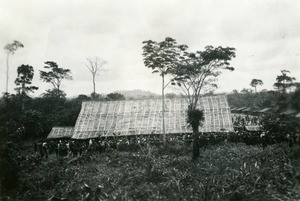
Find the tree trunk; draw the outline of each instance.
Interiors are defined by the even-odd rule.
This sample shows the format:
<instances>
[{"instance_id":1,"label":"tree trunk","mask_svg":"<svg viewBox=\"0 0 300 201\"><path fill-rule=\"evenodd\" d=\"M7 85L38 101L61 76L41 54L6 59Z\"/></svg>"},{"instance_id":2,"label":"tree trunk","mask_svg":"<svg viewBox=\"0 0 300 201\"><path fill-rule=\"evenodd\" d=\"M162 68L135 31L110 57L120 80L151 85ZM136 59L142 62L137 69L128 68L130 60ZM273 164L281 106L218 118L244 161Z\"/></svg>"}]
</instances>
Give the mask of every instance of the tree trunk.
<instances>
[{"instance_id":1,"label":"tree trunk","mask_svg":"<svg viewBox=\"0 0 300 201\"><path fill-rule=\"evenodd\" d=\"M164 84L165 86L164 81L164 75L162 75L162 123L163 139L164 146L166 144L166 140L165 125L165 108L164 93Z\"/></svg>"},{"instance_id":2,"label":"tree trunk","mask_svg":"<svg viewBox=\"0 0 300 201\"><path fill-rule=\"evenodd\" d=\"M95 96L95 75L93 75L93 92Z\"/></svg>"},{"instance_id":3,"label":"tree trunk","mask_svg":"<svg viewBox=\"0 0 300 201\"><path fill-rule=\"evenodd\" d=\"M200 154L200 149L199 134L199 127L197 126L195 127L193 127L193 154L192 159L195 160L198 158L199 158Z\"/></svg>"},{"instance_id":4,"label":"tree trunk","mask_svg":"<svg viewBox=\"0 0 300 201\"><path fill-rule=\"evenodd\" d=\"M21 97L22 101L21 99L22 105L22 111L26 110L25 109L25 97L24 99L25 95L25 84L23 81L22 86L22 92Z\"/></svg>"},{"instance_id":5,"label":"tree trunk","mask_svg":"<svg viewBox=\"0 0 300 201\"><path fill-rule=\"evenodd\" d=\"M57 97L60 98L60 86L58 84L57 89Z\"/></svg>"},{"instance_id":6,"label":"tree trunk","mask_svg":"<svg viewBox=\"0 0 300 201\"><path fill-rule=\"evenodd\" d=\"M6 93L8 93L8 88L9 74L9 53L7 53L7 66L6 79Z\"/></svg>"}]
</instances>

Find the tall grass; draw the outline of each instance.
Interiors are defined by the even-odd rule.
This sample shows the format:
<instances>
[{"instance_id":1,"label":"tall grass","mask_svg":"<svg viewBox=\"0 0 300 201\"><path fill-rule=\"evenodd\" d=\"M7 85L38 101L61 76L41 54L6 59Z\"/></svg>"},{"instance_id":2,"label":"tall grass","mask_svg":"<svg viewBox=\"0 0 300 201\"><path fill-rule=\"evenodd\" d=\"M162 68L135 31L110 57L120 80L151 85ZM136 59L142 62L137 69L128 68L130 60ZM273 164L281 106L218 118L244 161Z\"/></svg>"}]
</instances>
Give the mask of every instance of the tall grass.
<instances>
[{"instance_id":1,"label":"tall grass","mask_svg":"<svg viewBox=\"0 0 300 201\"><path fill-rule=\"evenodd\" d=\"M18 188L4 196L3 200L105 200L296 200L300 200L299 183L299 175L300 171L299 164L300 158L298 152L300 151L299 147L290 148L285 144L276 144L268 147L264 150L259 146L249 146L244 144L222 143L218 145L208 146L201 151L199 160L193 162L190 155L191 151L189 146L174 144L166 146L145 146L134 152L126 151L118 152L114 150L100 154L92 154L77 158L54 159L50 161L44 161L36 166L34 171L23 171Z\"/></svg>"}]
</instances>

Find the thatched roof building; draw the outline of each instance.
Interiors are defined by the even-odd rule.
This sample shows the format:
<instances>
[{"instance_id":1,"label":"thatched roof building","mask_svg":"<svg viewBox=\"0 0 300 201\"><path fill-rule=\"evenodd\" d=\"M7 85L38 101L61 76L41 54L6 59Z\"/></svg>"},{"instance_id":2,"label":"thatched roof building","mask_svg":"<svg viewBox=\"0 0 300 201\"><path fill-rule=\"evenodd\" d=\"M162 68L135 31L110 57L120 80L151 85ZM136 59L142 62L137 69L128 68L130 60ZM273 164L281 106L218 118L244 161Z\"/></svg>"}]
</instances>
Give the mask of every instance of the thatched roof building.
<instances>
[{"instance_id":1,"label":"thatched roof building","mask_svg":"<svg viewBox=\"0 0 300 201\"><path fill-rule=\"evenodd\" d=\"M162 109L161 100L157 99L153 100L146 100L109 101L104 102L92 101L82 103L82 107L74 129L74 134L72 138L77 139L81 139L96 138L100 136L110 136L117 135L121 136L132 135L155 134L162 134ZM202 127L200 127L200 132L216 132L233 131L233 125L230 116L230 109L225 95L218 95L216 96L202 97L199 102L199 108L204 109L205 119ZM173 99L165 99L165 123L166 133L170 134L179 133L192 133L191 129L186 125L186 114L187 104L184 99Z\"/></svg>"},{"instance_id":2,"label":"thatched roof building","mask_svg":"<svg viewBox=\"0 0 300 201\"><path fill-rule=\"evenodd\" d=\"M56 139L67 138L71 138L73 135L74 127L53 127L47 138L50 139Z\"/></svg>"}]
</instances>

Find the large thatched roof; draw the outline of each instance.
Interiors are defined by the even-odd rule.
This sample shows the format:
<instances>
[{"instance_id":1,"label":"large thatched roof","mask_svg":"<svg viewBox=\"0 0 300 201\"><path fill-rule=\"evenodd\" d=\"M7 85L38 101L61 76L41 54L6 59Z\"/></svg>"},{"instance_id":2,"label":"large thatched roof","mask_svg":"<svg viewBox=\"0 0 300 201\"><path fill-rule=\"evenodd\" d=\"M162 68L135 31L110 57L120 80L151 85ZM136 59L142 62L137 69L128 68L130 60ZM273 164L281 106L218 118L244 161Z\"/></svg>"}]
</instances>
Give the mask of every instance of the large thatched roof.
<instances>
[{"instance_id":1,"label":"large thatched roof","mask_svg":"<svg viewBox=\"0 0 300 201\"><path fill-rule=\"evenodd\" d=\"M83 102L80 114L78 116L74 130L74 134L72 138L77 139L95 138L99 136L126 135L157 134L162 134L162 107L160 98L155 100L139 100L117 101L97 102L95 101ZM201 132L216 132L233 131L233 127L230 116L230 109L225 95L219 95L217 96L201 97L199 104L199 108L203 109L205 114L205 121L200 129ZM184 99L165 99L165 123L166 133L191 133L191 129L189 129L186 123L186 114L187 104Z\"/></svg>"},{"instance_id":2,"label":"large thatched roof","mask_svg":"<svg viewBox=\"0 0 300 201\"><path fill-rule=\"evenodd\" d=\"M74 128L75 127L53 127L47 138L52 139L67 138L71 138L73 134Z\"/></svg>"}]
</instances>

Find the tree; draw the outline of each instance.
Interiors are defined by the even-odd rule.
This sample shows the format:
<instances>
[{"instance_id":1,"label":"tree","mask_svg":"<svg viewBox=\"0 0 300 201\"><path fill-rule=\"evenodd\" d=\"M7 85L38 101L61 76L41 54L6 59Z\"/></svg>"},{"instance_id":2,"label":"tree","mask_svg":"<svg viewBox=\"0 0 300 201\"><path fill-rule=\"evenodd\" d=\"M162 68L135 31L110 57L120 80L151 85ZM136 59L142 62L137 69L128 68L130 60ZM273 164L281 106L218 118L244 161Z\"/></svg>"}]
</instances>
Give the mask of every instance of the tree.
<instances>
[{"instance_id":1,"label":"tree","mask_svg":"<svg viewBox=\"0 0 300 201\"><path fill-rule=\"evenodd\" d=\"M193 143L193 154L192 158L193 160L197 159L200 155L199 148L200 150L199 133L199 126L201 126L204 119L205 119L203 110L197 109L199 108L193 109L191 105L190 104L187 110L187 118L186 120L189 126L192 127L193 133L193 138L194 136Z\"/></svg>"},{"instance_id":2,"label":"tree","mask_svg":"<svg viewBox=\"0 0 300 201\"><path fill-rule=\"evenodd\" d=\"M202 111L197 108L199 99L202 91L206 88L217 87L215 82L217 77L222 73L222 70L229 70L233 72L234 68L229 66L230 65L229 61L235 56L235 49L230 47L223 48L219 46L215 48L212 46L207 46L204 51L197 51L196 53L192 53L184 52L180 59L181 59L181 62L171 70L174 77L172 80L172 85L178 85L185 96L188 104L187 117L187 122L193 129L193 136L194 140L193 147L193 159L198 158L200 145L198 140L199 136L199 127L204 118Z\"/></svg>"},{"instance_id":3,"label":"tree","mask_svg":"<svg viewBox=\"0 0 300 201\"><path fill-rule=\"evenodd\" d=\"M233 92L233 94L238 94L239 93L237 89L235 89L231 92Z\"/></svg>"},{"instance_id":4,"label":"tree","mask_svg":"<svg viewBox=\"0 0 300 201\"><path fill-rule=\"evenodd\" d=\"M96 93L91 93L91 99L94 100L101 101L105 100L106 96L105 98L105 95Z\"/></svg>"},{"instance_id":5,"label":"tree","mask_svg":"<svg viewBox=\"0 0 300 201\"><path fill-rule=\"evenodd\" d=\"M109 100L125 100L125 99L124 95L117 93L111 93L107 94L107 95L106 99Z\"/></svg>"},{"instance_id":6,"label":"tree","mask_svg":"<svg viewBox=\"0 0 300 201\"><path fill-rule=\"evenodd\" d=\"M25 46L20 42L15 40L15 41L11 42L13 43L8 43L4 48L5 52L6 50L7 58L7 64L6 81L6 93L8 93L8 89L9 73L9 56L14 54L17 49L19 48L23 48Z\"/></svg>"},{"instance_id":7,"label":"tree","mask_svg":"<svg viewBox=\"0 0 300 201\"><path fill-rule=\"evenodd\" d=\"M56 97L60 97L62 91L60 89L61 83L63 79L66 79L71 80L72 78L70 69L66 69L58 67L57 63L56 63L52 61L48 61L44 63L47 65L43 67L46 69L49 69L49 71L40 71L40 79L45 82L50 83L53 85L53 89L52 92L55 92Z\"/></svg>"},{"instance_id":8,"label":"tree","mask_svg":"<svg viewBox=\"0 0 300 201\"><path fill-rule=\"evenodd\" d=\"M20 128L22 128L21 135L23 139L34 137L39 137L43 132L43 124L44 118L43 120L43 115L41 112L34 110L28 110L18 118L20 118L19 122L21 123Z\"/></svg>"},{"instance_id":9,"label":"tree","mask_svg":"<svg viewBox=\"0 0 300 201\"><path fill-rule=\"evenodd\" d=\"M29 86L32 84L32 80L34 75L34 70L32 66L26 65L22 65L18 67L17 72L17 77L15 81L15 83L18 87L14 89L21 95L27 96L28 92L33 92L39 88L35 86Z\"/></svg>"},{"instance_id":10,"label":"tree","mask_svg":"<svg viewBox=\"0 0 300 201\"><path fill-rule=\"evenodd\" d=\"M174 93L169 93L165 94L165 97L171 99L177 98L175 97L178 96Z\"/></svg>"},{"instance_id":11,"label":"tree","mask_svg":"<svg viewBox=\"0 0 300 201\"><path fill-rule=\"evenodd\" d=\"M260 86L263 85L263 81L259 79L252 79L251 84L250 82L250 86L251 86L255 89L255 93L257 93L257 86L260 85Z\"/></svg>"},{"instance_id":12,"label":"tree","mask_svg":"<svg viewBox=\"0 0 300 201\"><path fill-rule=\"evenodd\" d=\"M286 93L286 90L291 87L293 86L293 82L295 79L295 77L291 77L286 74L290 73L291 72L287 70L281 70L281 75L278 75L276 79L276 81L278 82L274 83L274 87L278 89L276 90L282 91L280 92Z\"/></svg>"},{"instance_id":13,"label":"tree","mask_svg":"<svg viewBox=\"0 0 300 201\"><path fill-rule=\"evenodd\" d=\"M87 58L87 63L84 65L88 68L92 75L93 83L93 91L94 95L96 93L95 84L95 78L98 72L102 70L102 71L104 70L103 67L106 63L107 65L107 61L105 61L98 57L93 57L95 58Z\"/></svg>"},{"instance_id":14,"label":"tree","mask_svg":"<svg viewBox=\"0 0 300 201\"><path fill-rule=\"evenodd\" d=\"M39 88L35 86L29 86L32 84L32 80L34 75L34 70L32 66L26 65L22 65L18 67L17 72L17 77L15 81L15 83L18 87L15 88L15 89L21 97L22 107L22 112L25 108L25 99L28 95L28 92L33 92Z\"/></svg>"},{"instance_id":15,"label":"tree","mask_svg":"<svg viewBox=\"0 0 300 201\"><path fill-rule=\"evenodd\" d=\"M188 48L186 45L178 45L175 39L168 37L164 41L160 42L156 42L151 40L143 41L144 46L143 47L143 51L144 63L146 67L152 69L152 73L159 73L162 79L162 121L163 140L164 144L166 143L165 124L165 106L164 102L165 96L164 91L170 82L165 85L165 76L170 74L171 69L177 65L178 59L180 56L180 52Z\"/></svg>"},{"instance_id":16,"label":"tree","mask_svg":"<svg viewBox=\"0 0 300 201\"><path fill-rule=\"evenodd\" d=\"M296 90L292 96L291 103L292 107L298 111L300 111L300 88L296 89Z\"/></svg>"},{"instance_id":17,"label":"tree","mask_svg":"<svg viewBox=\"0 0 300 201\"><path fill-rule=\"evenodd\" d=\"M84 101L89 101L92 99L86 95L82 94L81 94L75 99L80 102L80 103Z\"/></svg>"},{"instance_id":18,"label":"tree","mask_svg":"<svg viewBox=\"0 0 300 201\"><path fill-rule=\"evenodd\" d=\"M55 88L51 89L47 89L45 93L42 94L42 97L46 98L57 99L55 98L60 98L64 99L66 97L66 93L61 90L59 90Z\"/></svg>"},{"instance_id":19,"label":"tree","mask_svg":"<svg viewBox=\"0 0 300 201\"><path fill-rule=\"evenodd\" d=\"M254 91L250 88L243 88L240 92L240 93L245 94L249 94L253 92Z\"/></svg>"}]
</instances>

